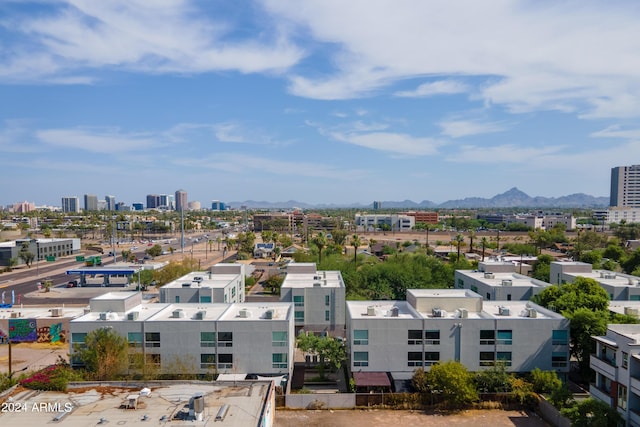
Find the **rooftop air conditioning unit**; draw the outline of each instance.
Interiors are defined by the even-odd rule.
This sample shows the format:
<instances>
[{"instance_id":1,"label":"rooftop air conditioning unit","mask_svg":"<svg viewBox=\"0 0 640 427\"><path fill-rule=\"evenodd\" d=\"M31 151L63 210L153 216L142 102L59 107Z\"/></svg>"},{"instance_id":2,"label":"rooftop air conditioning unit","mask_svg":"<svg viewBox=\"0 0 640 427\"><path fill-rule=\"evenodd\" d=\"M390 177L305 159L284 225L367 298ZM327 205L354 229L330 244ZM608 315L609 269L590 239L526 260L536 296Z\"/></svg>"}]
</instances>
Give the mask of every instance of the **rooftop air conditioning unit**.
<instances>
[{"instance_id":1,"label":"rooftop air conditioning unit","mask_svg":"<svg viewBox=\"0 0 640 427\"><path fill-rule=\"evenodd\" d=\"M507 307L500 306L499 309L499 315L504 316L509 316L510 314L510 309Z\"/></svg>"},{"instance_id":2,"label":"rooftop air conditioning unit","mask_svg":"<svg viewBox=\"0 0 640 427\"><path fill-rule=\"evenodd\" d=\"M185 316L185 314L183 310L181 309L177 309L173 311L172 316L174 318L184 318Z\"/></svg>"},{"instance_id":3,"label":"rooftop air conditioning unit","mask_svg":"<svg viewBox=\"0 0 640 427\"><path fill-rule=\"evenodd\" d=\"M99 315L99 320L107 320L107 313L105 312L101 312Z\"/></svg>"},{"instance_id":4,"label":"rooftop air conditioning unit","mask_svg":"<svg viewBox=\"0 0 640 427\"><path fill-rule=\"evenodd\" d=\"M494 279L495 277L494 273L486 272L484 274L484 278L487 279Z\"/></svg>"},{"instance_id":5,"label":"rooftop air conditioning unit","mask_svg":"<svg viewBox=\"0 0 640 427\"><path fill-rule=\"evenodd\" d=\"M206 315L206 311L202 310L197 312L196 311L195 318L197 320L202 320L204 319Z\"/></svg>"},{"instance_id":6,"label":"rooftop air conditioning unit","mask_svg":"<svg viewBox=\"0 0 640 427\"><path fill-rule=\"evenodd\" d=\"M532 318L536 318L537 316L537 311L533 308L527 308L527 317Z\"/></svg>"},{"instance_id":7,"label":"rooftop air conditioning unit","mask_svg":"<svg viewBox=\"0 0 640 427\"><path fill-rule=\"evenodd\" d=\"M319 282L314 282L313 285L313 287L321 287L321 283Z\"/></svg>"},{"instance_id":8,"label":"rooftop air conditioning unit","mask_svg":"<svg viewBox=\"0 0 640 427\"><path fill-rule=\"evenodd\" d=\"M133 321L137 320L139 316L139 312L137 311L133 311L127 314L127 320L131 320Z\"/></svg>"},{"instance_id":9,"label":"rooftop air conditioning unit","mask_svg":"<svg viewBox=\"0 0 640 427\"><path fill-rule=\"evenodd\" d=\"M395 306L391 308L390 313L390 317L398 317L399 315L399 308Z\"/></svg>"},{"instance_id":10,"label":"rooftop air conditioning unit","mask_svg":"<svg viewBox=\"0 0 640 427\"><path fill-rule=\"evenodd\" d=\"M432 311L433 318L434 317L445 317L445 311L439 308L434 308Z\"/></svg>"},{"instance_id":11,"label":"rooftop air conditioning unit","mask_svg":"<svg viewBox=\"0 0 640 427\"><path fill-rule=\"evenodd\" d=\"M504 286L512 286L513 284L511 279L503 279L501 283L503 287Z\"/></svg>"},{"instance_id":12,"label":"rooftop air conditioning unit","mask_svg":"<svg viewBox=\"0 0 640 427\"><path fill-rule=\"evenodd\" d=\"M322 280L322 276L316 275L315 274L313 280Z\"/></svg>"},{"instance_id":13,"label":"rooftop air conditioning unit","mask_svg":"<svg viewBox=\"0 0 640 427\"><path fill-rule=\"evenodd\" d=\"M250 317L247 315L249 314L247 309L240 309L238 313L238 314L240 318L246 318Z\"/></svg>"},{"instance_id":14,"label":"rooftop air conditioning unit","mask_svg":"<svg viewBox=\"0 0 640 427\"><path fill-rule=\"evenodd\" d=\"M606 279L615 279L616 277L616 273L604 273L603 277Z\"/></svg>"},{"instance_id":15,"label":"rooftop air conditioning unit","mask_svg":"<svg viewBox=\"0 0 640 427\"><path fill-rule=\"evenodd\" d=\"M60 317L63 315L63 311L62 308L52 308L51 311L51 317Z\"/></svg>"},{"instance_id":16,"label":"rooftop air conditioning unit","mask_svg":"<svg viewBox=\"0 0 640 427\"><path fill-rule=\"evenodd\" d=\"M273 317L273 310L267 310L265 313L265 319L272 319Z\"/></svg>"},{"instance_id":17,"label":"rooftop air conditioning unit","mask_svg":"<svg viewBox=\"0 0 640 427\"><path fill-rule=\"evenodd\" d=\"M468 318L468 310L465 308L460 308L459 311L459 317L462 318Z\"/></svg>"},{"instance_id":18,"label":"rooftop air conditioning unit","mask_svg":"<svg viewBox=\"0 0 640 427\"><path fill-rule=\"evenodd\" d=\"M374 316L376 315L375 308L374 306L368 306L367 309L367 316Z\"/></svg>"},{"instance_id":19,"label":"rooftop air conditioning unit","mask_svg":"<svg viewBox=\"0 0 640 427\"><path fill-rule=\"evenodd\" d=\"M199 283L203 281L203 277L199 276L195 276L193 279L193 281Z\"/></svg>"}]
</instances>

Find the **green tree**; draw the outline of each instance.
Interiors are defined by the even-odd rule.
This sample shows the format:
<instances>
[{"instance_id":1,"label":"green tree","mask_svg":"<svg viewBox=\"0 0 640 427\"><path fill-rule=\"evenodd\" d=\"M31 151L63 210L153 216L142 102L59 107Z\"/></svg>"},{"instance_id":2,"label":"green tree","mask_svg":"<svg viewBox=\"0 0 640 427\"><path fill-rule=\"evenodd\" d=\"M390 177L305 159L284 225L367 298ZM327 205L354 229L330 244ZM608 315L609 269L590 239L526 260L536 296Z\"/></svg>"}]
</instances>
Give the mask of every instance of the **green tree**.
<instances>
[{"instance_id":1,"label":"green tree","mask_svg":"<svg viewBox=\"0 0 640 427\"><path fill-rule=\"evenodd\" d=\"M541 393L545 394L553 392L562 386L562 382L555 371L543 371L538 368L536 368L529 373L530 381L533 386L533 391L537 393Z\"/></svg>"},{"instance_id":2,"label":"green tree","mask_svg":"<svg viewBox=\"0 0 640 427\"><path fill-rule=\"evenodd\" d=\"M608 312L604 311L593 311L587 308L579 308L573 311L563 313L570 321L571 349L572 355L576 358L579 367L584 379L588 379L590 375L590 370L589 366L590 358L590 354L594 353L596 346L592 336L601 336L605 334L607 329Z\"/></svg>"},{"instance_id":3,"label":"green tree","mask_svg":"<svg viewBox=\"0 0 640 427\"><path fill-rule=\"evenodd\" d=\"M100 328L87 333L84 346L77 345L74 351L74 357L77 357L84 365L86 369L95 379L101 381L117 379L126 370L128 363L128 343L126 338L120 335L112 329L108 328Z\"/></svg>"},{"instance_id":4,"label":"green tree","mask_svg":"<svg viewBox=\"0 0 640 427\"><path fill-rule=\"evenodd\" d=\"M601 401L592 398L588 398L579 402L572 406L561 410L561 414L568 418L571 422L571 425L577 427L616 427L624 423L621 415L611 406Z\"/></svg>"},{"instance_id":5,"label":"green tree","mask_svg":"<svg viewBox=\"0 0 640 427\"><path fill-rule=\"evenodd\" d=\"M277 275L273 275L266 279L263 283L263 287L267 289L269 289L270 292L275 295L279 295L280 293L281 286L284 280L283 276Z\"/></svg>"},{"instance_id":6,"label":"green tree","mask_svg":"<svg viewBox=\"0 0 640 427\"><path fill-rule=\"evenodd\" d=\"M511 387L510 380L510 374L507 373L505 362L498 362L493 366L480 371L475 374L475 382L477 390L486 393L509 392Z\"/></svg>"},{"instance_id":7,"label":"green tree","mask_svg":"<svg viewBox=\"0 0 640 427\"><path fill-rule=\"evenodd\" d=\"M325 364L328 364L331 368L339 369L346 359L346 353L344 344L341 340L328 336L321 337L311 334L300 334L296 341L297 347L303 352L317 355L319 359L318 371L320 378L325 378Z\"/></svg>"},{"instance_id":8,"label":"green tree","mask_svg":"<svg viewBox=\"0 0 640 427\"><path fill-rule=\"evenodd\" d=\"M332 239L335 244L340 246L344 246L345 242L346 242L347 232L348 231L340 229L336 229L332 231L331 236Z\"/></svg>"},{"instance_id":9,"label":"green tree","mask_svg":"<svg viewBox=\"0 0 640 427\"><path fill-rule=\"evenodd\" d=\"M322 231L312 238L312 244L315 245L318 251L319 259L318 263L321 264L322 262L322 253L323 249L327 246L327 240L326 236Z\"/></svg>"},{"instance_id":10,"label":"green tree","mask_svg":"<svg viewBox=\"0 0 640 427\"><path fill-rule=\"evenodd\" d=\"M466 367L459 362L451 360L446 362L433 365L426 374L428 387L431 392L439 394L447 405L455 407L461 407L470 404L478 399L477 391L474 385L473 375L467 371Z\"/></svg>"},{"instance_id":11,"label":"green tree","mask_svg":"<svg viewBox=\"0 0 640 427\"><path fill-rule=\"evenodd\" d=\"M161 255L163 251L162 248L162 246L158 244L155 244L155 245L145 250L145 253L153 257L156 257Z\"/></svg>"},{"instance_id":12,"label":"green tree","mask_svg":"<svg viewBox=\"0 0 640 427\"><path fill-rule=\"evenodd\" d=\"M30 267L32 263L35 258L35 254L29 250L29 242L22 242L20 250L18 254L18 256L30 269Z\"/></svg>"},{"instance_id":13,"label":"green tree","mask_svg":"<svg viewBox=\"0 0 640 427\"><path fill-rule=\"evenodd\" d=\"M624 257L625 253L624 249L622 248L618 245L613 244L609 244L605 249L603 253L603 257L606 258L611 259L609 260L619 261Z\"/></svg>"},{"instance_id":14,"label":"green tree","mask_svg":"<svg viewBox=\"0 0 640 427\"><path fill-rule=\"evenodd\" d=\"M351 239L351 243L354 248L354 265L358 266L357 265L357 256L358 248L361 246L362 242L360 238L357 234L354 234Z\"/></svg>"},{"instance_id":15,"label":"green tree","mask_svg":"<svg viewBox=\"0 0 640 427\"><path fill-rule=\"evenodd\" d=\"M411 384L413 389L419 393L427 393L429 390L429 386L427 382L427 377L426 372L423 368L419 368L415 370L411 380Z\"/></svg>"},{"instance_id":16,"label":"green tree","mask_svg":"<svg viewBox=\"0 0 640 427\"><path fill-rule=\"evenodd\" d=\"M555 259L550 255L542 254L537 257L537 262L533 266L531 274L533 278L547 282L549 282L550 278L550 263Z\"/></svg>"}]
</instances>

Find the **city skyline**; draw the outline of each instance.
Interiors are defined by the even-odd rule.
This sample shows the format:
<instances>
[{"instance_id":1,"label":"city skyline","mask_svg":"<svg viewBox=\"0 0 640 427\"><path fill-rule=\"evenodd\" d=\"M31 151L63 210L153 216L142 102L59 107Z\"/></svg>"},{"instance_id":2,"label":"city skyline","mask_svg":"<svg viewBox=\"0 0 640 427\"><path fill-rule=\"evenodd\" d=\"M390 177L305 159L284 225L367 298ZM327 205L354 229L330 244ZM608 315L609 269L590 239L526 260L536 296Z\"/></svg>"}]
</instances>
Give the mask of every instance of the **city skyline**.
<instances>
[{"instance_id":1,"label":"city skyline","mask_svg":"<svg viewBox=\"0 0 640 427\"><path fill-rule=\"evenodd\" d=\"M168 1L163 2L62 0L51 2L6 2L0 5L0 34L6 45L0 48L0 165L11 180L2 190L0 206L27 200L40 205L59 205L63 196L114 195L117 202L144 202L145 194L172 194L177 188L187 189L190 201L239 200L299 201L312 204L370 203L374 200L428 200L436 203L473 196L490 197L515 186L532 196L557 197L581 192L598 197L609 195L611 167L636 164L640 155L640 82L636 65L640 10L633 2L536 2L494 3L406 2L371 1L361 2L271 0L234 2Z\"/></svg>"}]
</instances>

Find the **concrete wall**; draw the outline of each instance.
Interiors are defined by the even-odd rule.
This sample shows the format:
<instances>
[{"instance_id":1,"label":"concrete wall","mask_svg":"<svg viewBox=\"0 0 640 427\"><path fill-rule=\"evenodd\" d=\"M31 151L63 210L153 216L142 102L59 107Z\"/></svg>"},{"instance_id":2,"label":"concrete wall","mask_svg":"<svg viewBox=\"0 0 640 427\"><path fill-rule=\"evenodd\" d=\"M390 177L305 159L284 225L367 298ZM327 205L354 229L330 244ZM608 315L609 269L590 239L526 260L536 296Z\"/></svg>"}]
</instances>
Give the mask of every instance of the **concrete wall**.
<instances>
[{"instance_id":1,"label":"concrete wall","mask_svg":"<svg viewBox=\"0 0 640 427\"><path fill-rule=\"evenodd\" d=\"M355 393L337 393L333 394L322 393L318 394L290 394L286 395L286 408L299 409L350 409L355 408L356 404Z\"/></svg>"},{"instance_id":2,"label":"concrete wall","mask_svg":"<svg viewBox=\"0 0 640 427\"><path fill-rule=\"evenodd\" d=\"M558 410L542 396L540 396L539 409L540 414L543 419L550 424L555 427L571 427L571 423L569 419L562 416Z\"/></svg>"}]
</instances>

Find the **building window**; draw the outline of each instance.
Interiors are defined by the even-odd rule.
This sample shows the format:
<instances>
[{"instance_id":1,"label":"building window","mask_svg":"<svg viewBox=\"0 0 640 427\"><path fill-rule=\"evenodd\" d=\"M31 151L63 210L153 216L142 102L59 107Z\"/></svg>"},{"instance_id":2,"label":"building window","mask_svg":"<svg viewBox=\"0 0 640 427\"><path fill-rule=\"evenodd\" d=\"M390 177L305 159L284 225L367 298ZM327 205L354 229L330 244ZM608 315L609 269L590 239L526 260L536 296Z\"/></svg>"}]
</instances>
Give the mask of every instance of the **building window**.
<instances>
[{"instance_id":1,"label":"building window","mask_svg":"<svg viewBox=\"0 0 640 427\"><path fill-rule=\"evenodd\" d=\"M440 360L440 353L438 352L425 352L425 366L430 366L436 363Z\"/></svg>"},{"instance_id":2,"label":"building window","mask_svg":"<svg viewBox=\"0 0 640 427\"><path fill-rule=\"evenodd\" d=\"M408 352L408 366L412 367L413 366L423 366L423 361L422 356L423 358L422 352Z\"/></svg>"},{"instance_id":3,"label":"building window","mask_svg":"<svg viewBox=\"0 0 640 427\"><path fill-rule=\"evenodd\" d=\"M149 332L145 333L145 347L160 347L160 333L158 332Z\"/></svg>"},{"instance_id":4,"label":"building window","mask_svg":"<svg viewBox=\"0 0 640 427\"><path fill-rule=\"evenodd\" d=\"M471 285L470 288L473 292L477 293L478 291L478 290L477 286L473 285Z\"/></svg>"},{"instance_id":5,"label":"building window","mask_svg":"<svg viewBox=\"0 0 640 427\"><path fill-rule=\"evenodd\" d=\"M625 410L627 409L627 387L620 384L618 384L617 389L617 406L622 409Z\"/></svg>"},{"instance_id":6,"label":"building window","mask_svg":"<svg viewBox=\"0 0 640 427\"><path fill-rule=\"evenodd\" d=\"M216 360L216 354L201 354L201 366L200 364L201 369L210 369L215 368Z\"/></svg>"},{"instance_id":7,"label":"building window","mask_svg":"<svg viewBox=\"0 0 640 427\"><path fill-rule=\"evenodd\" d=\"M491 294L489 293L486 294L486 299L487 301L491 300Z\"/></svg>"},{"instance_id":8,"label":"building window","mask_svg":"<svg viewBox=\"0 0 640 427\"><path fill-rule=\"evenodd\" d=\"M233 344L233 333L231 332L218 332L218 347L231 347Z\"/></svg>"},{"instance_id":9,"label":"building window","mask_svg":"<svg viewBox=\"0 0 640 427\"><path fill-rule=\"evenodd\" d=\"M200 296L200 303L211 303L212 301L212 300L211 296Z\"/></svg>"},{"instance_id":10,"label":"building window","mask_svg":"<svg viewBox=\"0 0 640 427\"><path fill-rule=\"evenodd\" d=\"M180 296L178 295L175 296L175 300L174 302L176 303L180 303Z\"/></svg>"},{"instance_id":11,"label":"building window","mask_svg":"<svg viewBox=\"0 0 640 427\"><path fill-rule=\"evenodd\" d=\"M425 344L428 345L439 345L440 343L440 331L438 330L429 330L425 331Z\"/></svg>"},{"instance_id":12,"label":"building window","mask_svg":"<svg viewBox=\"0 0 640 427\"><path fill-rule=\"evenodd\" d=\"M422 331L420 330L408 330L408 345L422 345Z\"/></svg>"},{"instance_id":13,"label":"building window","mask_svg":"<svg viewBox=\"0 0 640 427\"><path fill-rule=\"evenodd\" d=\"M512 345L512 331L510 330L498 330L497 333L497 344L500 345Z\"/></svg>"},{"instance_id":14,"label":"building window","mask_svg":"<svg viewBox=\"0 0 640 427\"><path fill-rule=\"evenodd\" d=\"M128 344L129 342L129 347L142 347L143 337L143 336L141 332L129 332L127 336Z\"/></svg>"},{"instance_id":15,"label":"building window","mask_svg":"<svg viewBox=\"0 0 640 427\"><path fill-rule=\"evenodd\" d=\"M512 352L497 352L496 357L497 361L498 361L502 363L507 367L512 366Z\"/></svg>"},{"instance_id":16,"label":"building window","mask_svg":"<svg viewBox=\"0 0 640 427\"><path fill-rule=\"evenodd\" d=\"M294 320L297 322L304 322L304 311L295 311L294 314Z\"/></svg>"},{"instance_id":17,"label":"building window","mask_svg":"<svg viewBox=\"0 0 640 427\"><path fill-rule=\"evenodd\" d=\"M287 358L287 353L273 353L272 356L272 368L277 369L285 369L288 367Z\"/></svg>"},{"instance_id":18,"label":"building window","mask_svg":"<svg viewBox=\"0 0 640 427\"><path fill-rule=\"evenodd\" d=\"M200 346L203 347L216 347L216 333L214 332L201 332L200 335L201 335L200 340L201 342Z\"/></svg>"},{"instance_id":19,"label":"building window","mask_svg":"<svg viewBox=\"0 0 640 427\"><path fill-rule=\"evenodd\" d=\"M480 361L479 364L481 366L493 366L495 363L495 356L494 352L480 352L479 357Z\"/></svg>"},{"instance_id":20,"label":"building window","mask_svg":"<svg viewBox=\"0 0 640 427\"><path fill-rule=\"evenodd\" d=\"M480 345L494 345L495 343L495 331L493 330L480 330Z\"/></svg>"},{"instance_id":21,"label":"building window","mask_svg":"<svg viewBox=\"0 0 640 427\"><path fill-rule=\"evenodd\" d=\"M233 354L219 354L218 357L218 368L223 369L232 369L233 367Z\"/></svg>"},{"instance_id":22,"label":"building window","mask_svg":"<svg viewBox=\"0 0 640 427\"><path fill-rule=\"evenodd\" d=\"M150 364L159 365L161 364L161 355L159 354L151 354L147 353L145 356L145 360L146 364Z\"/></svg>"},{"instance_id":23,"label":"building window","mask_svg":"<svg viewBox=\"0 0 640 427\"><path fill-rule=\"evenodd\" d=\"M622 368L628 369L628 353L624 352L622 352Z\"/></svg>"},{"instance_id":24,"label":"building window","mask_svg":"<svg viewBox=\"0 0 640 427\"><path fill-rule=\"evenodd\" d=\"M327 310L325 312L325 321L329 322L330 320L330 312L331 311Z\"/></svg>"},{"instance_id":25,"label":"building window","mask_svg":"<svg viewBox=\"0 0 640 427\"><path fill-rule=\"evenodd\" d=\"M329 306L330 304L330 295L325 295L325 306Z\"/></svg>"},{"instance_id":26,"label":"building window","mask_svg":"<svg viewBox=\"0 0 640 427\"><path fill-rule=\"evenodd\" d=\"M459 288L464 288L464 283L463 279L459 278L458 277L457 284Z\"/></svg>"},{"instance_id":27,"label":"building window","mask_svg":"<svg viewBox=\"0 0 640 427\"><path fill-rule=\"evenodd\" d=\"M552 333L552 344L555 345L568 345L568 331L566 330L553 330Z\"/></svg>"},{"instance_id":28,"label":"building window","mask_svg":"<svg viewBox=\"0 0 640 427\"><path fill-rule=\"evenodd\" d=\"M552 352L552 367L566 367L567 365L568 360L568 356L566 352Z\"/></svg>"},{"instance_id":29,"label":"building window","mask_svg":"<svg viewBox=\"0 0 640 427\"><path fill-rule=\"evenodd\" d=\"M72 333L71 336L71 340L73 344L85 344L87 333Z\"/></svg>"},{"instance_id":30,"label":"building window","mask_svg":"<svg viewBox=\"0 0 640 427\"><path fill-rule=\"evenodd\" d=\"M368 330L354 330L353 340L353 344L356 345L368 345Z\"/></svg>"},{"instance_id":31,"label":"building window","mask_svg":"<svg viewBox=\"0 0 640 427\"><path fill-rule=\"evenodd\" d=\"M293 298L294 306L299 307L303 307L304 305L304 296L293 296Z\"/></svg>"},{"instance_id":32,"label":"building window","mask_svg":"<svg viewBox=\"0 0 640 427\"><path fill-rule=\"evenodd\" d=\"M354 352L353 361L353 365L354 367L359 366L364 367L368 366L368 352Z\"/></svg>"},{"instance_id":33,"label":"building window","mask_svg":"<svg viewBox=\"0 0 640 427\"><path fill-rule=\"evenodd\" d=\"M288 345L288 335L287 331L272 331L272 346L275 347L287 347Z\"/></svg>"}]
</instances>

